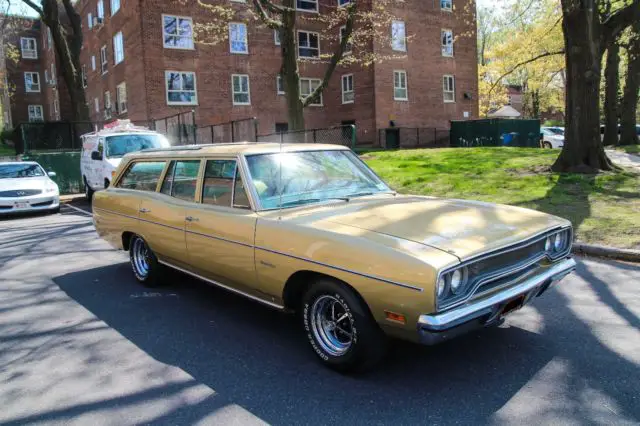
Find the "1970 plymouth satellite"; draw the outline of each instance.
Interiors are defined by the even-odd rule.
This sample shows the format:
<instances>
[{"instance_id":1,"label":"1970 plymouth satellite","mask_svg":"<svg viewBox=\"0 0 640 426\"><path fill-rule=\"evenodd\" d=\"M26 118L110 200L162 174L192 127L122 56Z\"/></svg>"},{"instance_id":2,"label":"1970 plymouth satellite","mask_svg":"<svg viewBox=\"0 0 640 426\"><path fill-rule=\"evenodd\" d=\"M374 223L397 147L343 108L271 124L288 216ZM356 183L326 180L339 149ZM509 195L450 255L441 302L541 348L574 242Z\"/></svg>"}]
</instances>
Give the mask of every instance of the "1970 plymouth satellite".
<instances>
[{"instance_id":1,"label":"1970 plymouth satellite","mask_svg":"<svg viewBox=\"0 0 640 426\"><path fill-rule=\"evenodd\" d=\"M499 324L504 316L524 306L575 269L575 261L569 257L573 231L568 221L532 210L477 202L396 194L349 149L332 145L243 143L150 150L125 156L110 187L94 195L94 221L99 234L117 248L128 250L134 275L143 285L154 286L161 282L163 266L175 269L277 309L299 313L311 347L325 364L341 371L370 367L384 356L386 335L431 345L475 328Z\"/></svg>"}]
</instances>

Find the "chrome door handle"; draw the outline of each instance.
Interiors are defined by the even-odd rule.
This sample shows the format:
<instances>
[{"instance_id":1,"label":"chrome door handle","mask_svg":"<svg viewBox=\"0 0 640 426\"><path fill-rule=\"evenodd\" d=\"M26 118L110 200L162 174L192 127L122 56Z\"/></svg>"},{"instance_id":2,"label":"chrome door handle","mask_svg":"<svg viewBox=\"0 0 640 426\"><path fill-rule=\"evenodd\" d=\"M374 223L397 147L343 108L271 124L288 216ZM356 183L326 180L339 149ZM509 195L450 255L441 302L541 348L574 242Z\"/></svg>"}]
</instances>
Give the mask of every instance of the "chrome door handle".
<instances>
[{"instance_id":1,"label":"chrome door handle","mask_svg":"<svg viewBox=\"0 0 640 426\"><path fill-rule=\"evenodd\" d=\"M191 222L198 222L199 220L200 219L195 217L189 216L185 217L186 221Z\"/></svg>"},{"instance_id":2,"label":"chrome door handle","mask_svg":"<svg viewBox=\"0 0 640 426\"><path fill-rule=\"evenodd\" d=\"M151 212L151 210L144 208L142 208L138 211L141 213L147 213Z\"/></svg>"}]
</instances>

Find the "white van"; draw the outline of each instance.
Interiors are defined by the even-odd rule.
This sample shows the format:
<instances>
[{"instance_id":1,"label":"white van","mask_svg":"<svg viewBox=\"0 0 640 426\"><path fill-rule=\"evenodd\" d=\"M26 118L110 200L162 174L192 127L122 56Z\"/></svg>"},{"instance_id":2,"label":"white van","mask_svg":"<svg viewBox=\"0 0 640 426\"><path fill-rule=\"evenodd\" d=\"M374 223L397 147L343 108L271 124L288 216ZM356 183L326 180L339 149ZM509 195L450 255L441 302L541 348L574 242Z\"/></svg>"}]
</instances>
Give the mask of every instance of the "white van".
<instances>
[{"instance_id":1,"label":"white van","mask_svg":"<svg viewBox=\"0 0 640 426\"><path fill-rule=\"evenodd\" d=\"M129 120L118 120L114 125L97 132L88 133L82 136L81 172L84 183L85 195L90 201L94 192L108 187L123 156L128 153L154 148L166 148L171 145L165 137L161 134L142 127L133 126Z\"/></svg>"}]
</instances>

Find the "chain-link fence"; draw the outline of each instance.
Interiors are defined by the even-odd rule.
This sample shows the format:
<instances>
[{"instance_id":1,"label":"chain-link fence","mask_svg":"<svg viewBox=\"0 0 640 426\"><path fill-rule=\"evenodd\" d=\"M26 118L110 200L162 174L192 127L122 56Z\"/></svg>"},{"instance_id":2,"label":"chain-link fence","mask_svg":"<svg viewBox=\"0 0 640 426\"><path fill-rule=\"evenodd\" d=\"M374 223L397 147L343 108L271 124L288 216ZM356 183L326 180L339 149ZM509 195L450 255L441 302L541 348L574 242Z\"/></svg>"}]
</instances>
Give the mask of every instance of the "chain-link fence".
<instances>
[{"instance_id":1,"label":"chain-link fence","mask_svg":"<svg viewBox=\"0 0 640 426\"><path fill-rule=\"evenodd\" d=\"M231 142L255 142L258 138L257 134L258 130L258 121L255 117L218 124L200 127L196 128L196 144L226 143Z\"/></svg>"},{"instance_id":2,"label":"chain-link fence","mask_svg":"<svg viewBox=\"0 0 640 426\"><path fill-rule=\"evenodd\" d=\"M409 148L441 148L450 146L450 131L446 129L428 128L419 128L393 127L395 128L380 129L378 135L378 142L380 147L388 149Z\"/></svg>"},{"instance_id":3,"label":"chain-link fence","mask_svg":"<svg viewBox=\"0 0 640 426\"><path fill-rule=\"evenodd\" d=\"M354 148L356 144L356 129L355 125L348 125L329 128L282 132L258 136L257 141L262 142L293 143L316 143L341 145Z\"/></svg>"}]
</instances>

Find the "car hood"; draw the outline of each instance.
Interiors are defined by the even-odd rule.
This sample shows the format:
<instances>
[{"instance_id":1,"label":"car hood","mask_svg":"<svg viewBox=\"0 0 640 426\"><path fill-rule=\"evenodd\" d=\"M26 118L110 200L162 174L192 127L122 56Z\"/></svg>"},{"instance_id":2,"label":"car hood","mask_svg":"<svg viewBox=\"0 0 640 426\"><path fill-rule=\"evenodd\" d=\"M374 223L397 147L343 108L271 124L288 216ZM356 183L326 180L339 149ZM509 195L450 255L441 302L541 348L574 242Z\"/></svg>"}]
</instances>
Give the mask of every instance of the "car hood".
<instances>
[{"instance_id":1,"label":"car hood","mask_svg":"<svg viewBox=\"0 0 640 426\"><path fill-rule=\"evenodd\" d=\"M463 261L482 253L499 249L517 243L542 232L571 224L566 220L537 211L510 206L493 204L474 201L398 195L398 196L383 196L354 200L349 203L299 210L284 215L303 215L311 226L322 228L323 222L330 222L357 228L410 241L439 249L456 256Z\"/></svg>"},{"instance_id":2,"label":"car hood","mask_svg":"<svg viewBox=\"0 0 640 426\"><path fill-rule=\"evenodd\" d=\"M51 180L46 176L41 177L17 178L0 179L0 191L20 190L31 189L44 189L46 184Z\"/></svg>"}]
</instances>

